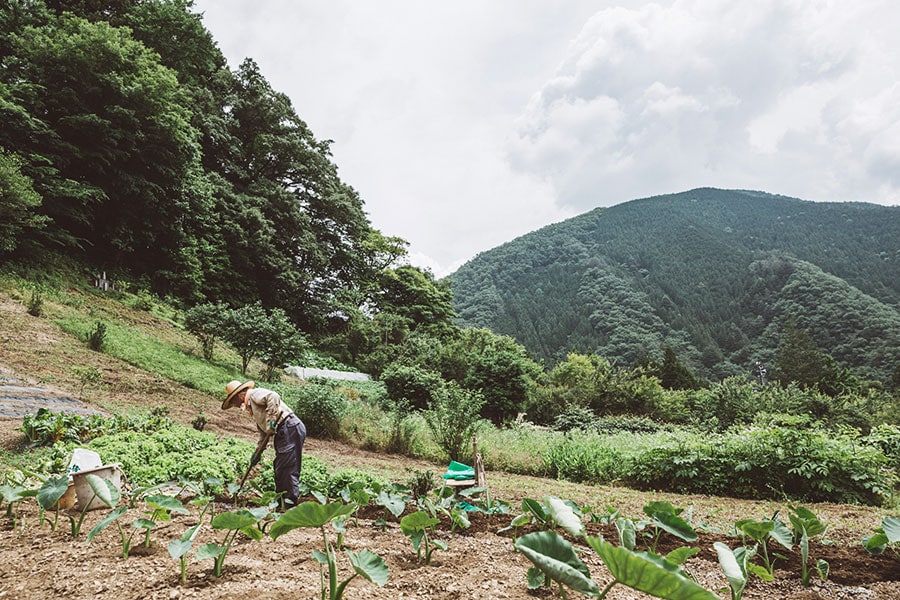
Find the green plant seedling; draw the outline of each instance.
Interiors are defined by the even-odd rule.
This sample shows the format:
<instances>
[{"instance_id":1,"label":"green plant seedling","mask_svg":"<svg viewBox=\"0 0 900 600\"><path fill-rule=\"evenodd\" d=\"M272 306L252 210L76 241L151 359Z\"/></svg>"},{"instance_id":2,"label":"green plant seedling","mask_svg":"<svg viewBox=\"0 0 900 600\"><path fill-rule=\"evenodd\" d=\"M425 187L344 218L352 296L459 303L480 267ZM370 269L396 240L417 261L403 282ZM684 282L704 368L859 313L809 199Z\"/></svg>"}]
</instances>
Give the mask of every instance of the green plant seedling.
<instances>
[{"instance_id":1,"label":"green plant seedling","mask_svg":"<svg viewBox=\"0 0 900 600\"><path fill-rule=\"evenodd\" d=\"M179 560L180 568L180 580L183 586L186 582L186 577L187 555L193 544L194 539L196 536L201 524L200 523L188 529L182 534L181 538L170 542L167 548L171 557Z\"/></svg>"},{"instance_id":2,"label":"green plant seedling","mask_svg":"<svg viewBox=\"0 0 900 600\"><path fill-rule=\"evenodd\" d=\"M6 516L13 519L13 528L16 528L20 514L18 504L27 497L25 487L5 485L0 485L0 495L7 503Z\"/></svg>"},{"instance_id":3,"label":"green plant seedling","mask_svg":"<svg viewBox=\"0 0 900 600\"><path fill-rule=\"evenodd\" d=\"M803 507L788 505L791 511L789 517L793 527L794 540L798 539L801 551L801 580L803 587L808 587L810 580L810 571L808 563L809 557L809 540L816 535L824 534L827 528L811 511ZM817 569L819 573L828 572L828 565L826 561L820 559L817 563Z\"/></svg>"},{"instance_id":4,"label":"green plant seedling","mask_svg":"<svg viewBox=\"0 0 900 600\"><path fill-rule=\"evenodd\" d=\"M552 582L557 582L562 598L567 598L566 587L586 595L597 596L599 589L596 583L591 579L588 568L578 557L572 544L553 530L536 532L524 535L516 541L515 548L529 559L534 564L528 571L527 577L529 589L534 589L542 585L549 587Z\"/></svg>"},{"instance_id":5,"label":"green plant seedling","mask_svg":"<svg viewBox=\"0 0 900 600\"><path fill-rule=\"evenodd\" d=\"M171 520L171 513L174 512L187 515L189 512L180 501L171 496L165 495L155 495L144 499L151 509L146 511L149 515L149 519L139 519L134 523L139 523L139 525L132 525L138 528L146 530L144 544L145 547L149 547L151 530L161 522L167 522Z\"/></svg>"},{"instance_id":6,"label":"green plant seedling","mask_svg":"<svg viewBox=\"0 0 900 600\"><path fill-rule=\"evenodd\" d=\"M381 557L370 551L364 549L357 553L347 550L346 552L355 573L339 583L337 576L337 555L334 546L329 542L325 527L329 523L352 514L356 509L355 505L336 502L325 504L309 501L287 510L272 526L269 534L273 540L294 529L302 527L315 527L321 530L323 541L323 551L314 550L312 556L323 567L327 566L328 574L327 584L324 571L320 570L321 600L340 600L349 582L358 575L379 586L384 585L388 578L388 567Z\"/></svg>"},{"instance_id":7,"label":"green plant seedling","mask_svg":"<svg viewBox=\"0 0 900 600\"><path fill-rule=\"evenodd\" d=\"M56 531L60 510L59 501L68 489L68 476L63 475L60 477L47 479L41 487L37 495L37 501L41 511L41 522L43 522L43 515L45 510L51 510L55 505L55 514L54 519L51 525L51 531Z\"/></svg>"},{"instance_id":8,"label":"green plant seedling","mask_svg":"<svg viewBox=\"0 0 900 600\"><path fill-rule=\"evenodd\" d=\"M221 576L226 556L232 545L238 533L242 533L252 540L257 541L263 538L263 533L256 525L260 519L250 511L243 509L235 511L220 513L211 520L211 528L225 531L225 535L221 544L209 543L200 547L194 557L198 560L214 559L214 565L213 574L217 577Z\"/></svg>"},{"instance_id":9,"label":"green plant seedling","mask_svg":"<svg viewBox=\"0 0 900 600\"><path fill-rule=\"evenodd\" d=\"M586 536L585 541L601 558L614 578L596 597L603 599L614 585L622 584L642 592L669 600L719 600L718 596L700 586L689 578L679 566L655 554L646 552L637 552L614 546L599 537Z\"/></svg>"},{"instance_id":10,"label":"green plant seedling","mask_svg":"<svg viewBox=\"0 0 900 600\"><path fill-rule=\"evenodd\" d=\"M120 499L120 492L112 482L93 474L86 474L85 478L93 493L91 498L85 505L77 519L70 515L69 517L73 539L79 536L80 530L89 507L93 502L94 499L99 499L102 503L111 508L117 505Z\"/></svg>"},{"instance_id":11,"label":"green plant seedling","mask_svg":"<svg viewBox=\"0 0 900 600\"><path fill-rule=\"evenodd\" d=\"M772 581L774 577L774 570L775 560L778 555L769 556L768 541L772 539L789 551L793 548L792 533L781 521L774 517L770 519L766 519L759 521L748 519L740 520L735 523L735 528L743 535L757 542L762 552L761 556L763 561L762 572L753 565L749 565L749 569L765 581Z\"/></svg>"},{"instance_id":12,"label":"green plant seedling","mask_svg":"<svg viewBox=\"0 0 900 600\"><path fill-rule=\"evenodd\" d=\"M900 556L900 517L896 516L883 517L880 527L875 528L873 534L863 538L862 542L865 549L871 554L882 554L886 549L890 548L896 555Z\"/></svg>"},{"instance_id":13,"label":"green plant seedling","mask_svg":"<svg viewBox=\"0 0 900 600\"><path fill-rule=\"evenodd\" d=\"M568 500L563 500L554 496L546 495L541 502L528 498L523 499L522 508L532 516L532 522L540 523L547 530L559 527L574 537L580 537L584 532L584 525L581 519L581 512L577 505Z\"/></svg>"},{"instance_id":14,"label":"green plant seedling","mask_svg":"<svg viewBox=\"0 0 900 600\"><path fill-rule=\"evenodd\" d=\"M401 531L410 539L413 547L417 554L417 559L422 559L422 555L424 550L424 562L426 565L430 564L431 556L435 549L447 550L447 544L440 540L436 540L431 538L428 533L429 529L440 523L439 519L431 517L424 511L418 511L403 517L400 522Z\"/></svg>"},{"instance_id":15,"label":"green plant seedling","mask_svg":"<svg viewBox=\"0 0 900 600\"><path fill-rule=\"evenodd\" d=\"M629 550L634 550L636 546L637 531L635 525L631 519L620 517L615 520L616 527L619 536L620 546Z\"/></svg>"},{"instance_id":16,"label":"green plant seedling","mask_svg":"<svg viewBox=\"0 0 900 600\"><path fill-rule=\"evenodd\" d=\"M499 530L498 533L501 533L510 529L514 529L513 544L515 544L518 539L518 528L526 525L532 522L531 515L527 513L522 513L513 518L510 525Z\"/></svg>"},{"instance_id":17,"label":"green plant seedling","mask_svg":"<svg viewBox=\"0 0 900 600\"><path fill-rule=\"evenodd\" d=\"M657 501L649 504L643 508L644 513L651 519L647 524L653 527L651 551L655 552L660 537L663 531L675 536L685 541L692 542L698 540L698 535L691 525L679 516L683 509L676 509L670 503Z\"/></svg>"},{"instance_id":18,"label":"green plant seedling","mask_svg":"<svg viewBox=\"0 0 900 600\"><path fill-rule=\"evenodd\" d=\"M388 513L398 518L402 515L406 507L408 496L395 490L382 488L378 490L374 500L375 504L384 507Z\"/></svg>"},{"instance_id":19,"label":"green plant seedling","mask_svg":"<svg viewBox=\"0 0 900 600\"><path fill-rule=\"evenodd\" d=\"M744 591L748 581L748 560L750 555L743 546L733 551L728 546L721 542L716 542L712 545L716 551L720 565L729 583L732 600L741 600Z\"/></svg>"},{"instance_id":20,"label":"green plant seedling","mask_svg":"<svg viewBox=\"0 0 900 600\"><path fill-rule=\"evenodd\" d=\"M93 538L115 521L119 530L121 545L122 543L122 557L127 559L131 545L131 541L135 532L133 531L130 535L126 535L123 529L117 519L127 511L128 507L124 506L115 509L94 526L88 534L86 538L87 543L91 542Z\"/></svg>"}]
</instances>

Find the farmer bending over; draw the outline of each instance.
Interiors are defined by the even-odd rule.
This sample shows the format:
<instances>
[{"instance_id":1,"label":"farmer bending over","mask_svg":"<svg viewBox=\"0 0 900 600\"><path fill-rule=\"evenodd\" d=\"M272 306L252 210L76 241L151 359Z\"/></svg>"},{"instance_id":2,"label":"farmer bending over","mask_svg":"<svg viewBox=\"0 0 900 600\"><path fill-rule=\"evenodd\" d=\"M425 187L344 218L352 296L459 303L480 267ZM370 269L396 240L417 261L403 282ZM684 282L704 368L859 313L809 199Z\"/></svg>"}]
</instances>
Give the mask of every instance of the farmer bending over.
<instances>
[{"instance_id":1,"label":"farmer bending over","mask_svg":"<svg viewBox=\"0 0 900 600\"><path fill-rule=\"evenodd\" d=\"M249 410L249 414L255 421L260 437L256 450L251 459L251 468L259 462L270 438L274 436L274 446L276 454L274 464L276 492L282 494L282 503L289 507L297 504L299 493L299 475L301 466L303 445L306 437L306 426L281 399L277 392L261 388L254 388L254 381L248 381L242 384L236 380L228 383L225 388L227 396L222 405L223 410L240 405L242 412Z\"/></svg>"}]
</instances>

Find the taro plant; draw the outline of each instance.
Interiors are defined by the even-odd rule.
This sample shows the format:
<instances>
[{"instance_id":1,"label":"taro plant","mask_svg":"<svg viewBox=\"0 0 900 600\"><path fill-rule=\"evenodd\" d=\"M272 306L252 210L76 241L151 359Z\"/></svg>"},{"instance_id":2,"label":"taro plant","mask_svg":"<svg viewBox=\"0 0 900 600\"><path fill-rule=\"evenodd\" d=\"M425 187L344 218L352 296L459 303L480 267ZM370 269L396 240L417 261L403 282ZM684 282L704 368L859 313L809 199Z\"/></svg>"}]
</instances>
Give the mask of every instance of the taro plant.
<instances>
[{"instance_id":1,"label":"taro plant","mask_svg":"<svg viewBox=\"0 0 900 600\"><path fill-rule=\"evenodd\" d=\"M729 584L731 595L731 600L741 600L744 591L748 582L749 560L755 552L755 550L749 550L745 547L739 547L733 550L721 542L716 542L712 545L716 551L720 565Z\"/></svg>"},{"instance_id":2,"label":"taro plant","mask_svg":"<svg viewBox=\"0 0 900 600\"><path fill-rule=\"evenodd\" d=\"M551 530L558 527L575 537L581 536L584 531L584 525L581 519L581 511L577 505L569 500L563 500L557 497L548 495L543 497L542 502L526 497L522 502L523 514L530 516L530 522L540 524L544 529ZM514 521L522 522L518 517Z\"/></svg>"},{"instance_id":3,"label":"taro plant","mask_svg":"<svg viewBox=\"0 0 900 600\"><path fill-rule=\"evenodd\" d=\"M221 544L209 543L200 547L195 555L196 560L214 559L213 574L217 577L221 576L226 556L232 545L238 533L242 533L252 540L257 541L261 540L264 534L260 528L256 526L261 517L248 510L240 509L235 511L220 513L211 519L211 528L219 530L224 530L225 534Z\"/></svg>"},{"instance_id":4,"label":"taro plant","mask_svg":"<svg viewBox=\"0 0 900 600\"><path fill-rule=\"evenodd\" d=\"M689 578L679 566L655 554L635 551L615 546L598 537L585 536L584 540L600 557L613 576L613 580L602 589L590 577L589 570L578 557L573 545L554 531L541 531L524 535L517 540L515 547L533 563L534 567L529 570L529 587L533 588L550 581L558 582L562 597L567 599L566 588L601 599L605 597L615 585L620 584L651 595L672 600L718 600L717 596L701 587Z\"/></svg>"},{"instance_id":5,"label":"taro plant","mask_svg":"<svg viewBox=\"0 0 900 600\"><path fill-rule=\"evenodd\" d=\"M55 508L55 514L54 519L51 525L51 531L56 531L60 510L59 502L68 489L69 483L67 474L57 478L48 478L43 484L37 494L37 500L40 510L40 522L43 523L44 515L45 511Z\"/></svg>"},{"instance_id":6,"label":"taro plant","mask_svg":"<svg viewBox=\"0 0 900 600\"><path fill-rule=\"evenodd\" d=\"M93 503L95 499L99 499L102 503L111 508L117 505L120 499L120 490L110 481L93 474L86 474L85 478L92 492L91 499L85 503L77 519L70 515L69 518L73 538L77 538L89 507Z\"/></svg>"},{"instance_id":7,"label":"taro plant","mask_svg":"<svg viewBox=\"0 0 900 600\"><path fill-rule=\"evenodd\" d=\"M777 517L777 512L772 518L758 521L747 519L740 520L735 523L735 527L742 536L747 537L756 542L761 550L761 556L763 563L762 567L752 564L748 564L748 569L765 581L772 581L774 577L775 558L783 557L777 554L769 555L768 542L773 540L789 551L793 549L792 532Z\"/></svg>"},{"instance_id":8,"label":"taro plant","mask_svg":"<svg viewBox=\"0 0 900 600\"><path fill-rule=\"evenodd\" d=\"M643 508L644 513L649 517L649 521L642 521L636 528L641 531L645 525L653 529L645 535L652 538L650 546L650 551L655 553L661 533L666 532L684 541L693 542L698 539L698 535L691 525L684 519L680 515L683 509L673 507L670 503L661 501L654 501Z\"/></svg>"},{"instance_id":9,"label":"taro plant","mask_svg":"<svg viewBox=\"0 0 900 600\"><path fill-rule=\"evenodd\" d=\"M424 551L424 561L426 565L430 564L432 554L437 548L446 551L448 547L446 543L440 540L434 539L430 536L428 530L440 523L439 519L430 516L424 511L417 511L403 517L400 522L401 532L409 538L417 556L421 561Z\"/></svg>"},{"instance_id":10,"label":"taro plant","mask_svg":"<svg viewBox=\"0 0 900 600\"><path fill-rule=\"evenodd\" d=\"M172 558L179 560L180 568L180 580L182 584L186 584L186 577L187 557L194 540L202 523L198 523L185 531L179 539L173 540L169 543L167 548L169 553Z\"/></svg>"},{"instance_id":11,"label":"taro plant","mask_svg":"<svg viewBox=\"0 0 900 600\"><path fill-rule=\"evenodd\" d=\"M883 517L880 527L875 528L874 533L863 538L862 542L865 549L871 554L882 554L886 549L890 548L895 555L900 556L900 517L894 516Z\"/></svg>"},{"instance_id":12,"label":"taro plant","mask_svg":"<svg viewBox=\"0 0 900 600\"><path fill-rule=\"evenodd\" d=\"M0 486L0 497L7 502L6 516L13 519L13 528L17 527L20 514L19 507L20 502L27 498L26 488L19 486L14 486L6 484Z\"/></svg>"},{"instance_id":13,"label":"taro plant","mask_svg":"<svg viewBox=\"0 0 900 600\"><path fill-rule=\"evenodd\" d=\"M789 505L791 512L789 516L793 529L793 538L798 541L801 551L801 582L804 587L808 587L810 578L809 562L809 542L812 537L825 533L826 527L811 511L803 507ZM827 561L819 559L816 564L816 569L822 579L827 579L830 567Z\"/></svg>"},{"instance_id":14,"label":"taro plant","mask_svg":"<svg viewBox=\"0 0 900 600\"><path fill-rule=\"evenodd\" d=\"M273 540L294 529L302 527L312 527L321 529L324 551L314 550L312 554L314 559L320 563L321 600L341 600L347 586L357 575L381 587L387 581L389 573L387 565L379 555L366 549L355 552L349 550L345 551L355 572L343 581L338 581L337 572L337 553L335 547L328 539L325 526L343 517L347 517L355 511L355 505L338 502L325 504L309 501L300 504L288 510L271 526L269 535ZM328 576L327 584L324 571L327 565Z\"/></svg>"},{"instance_id":15,"label":"taro plant","mask_svg":"<svg viewBox=\"0 0 900 600\"><path fill-rule=\"evenodd\" d=\"M119 531L122 548L122 558L127 558L130 552L131 542L136 531L136 528L127 536L121 524L116 521L120 517L127 511L128 506L123 506L113 510L94 526L88 534L86 538L87 543L91 542L93 538L115 521Z\"/></svg>"},{"instance_id":16,"label":"taro plant","mask_svg":"<svg viewBox=\"0 0 900 600\"><path fill-rule=\"evenodd\" d=\"M472 487L458 491L458 495L468 500L472 507L477 510L488 514L508 514L510 509L509 503L503 500L494 499L490 493L489 488L485 487Z\"/></svg>"},{"instance_id":17,"label":"taro plant","mask_svg":"<svg viewBox=\"0 0 900 600\"><path fill-rule=\"evenodd\" d=\"M167 522L171 520L171 513L175 512L187 515L189 512L180 501L169 495L160 494L152 496L146 498L145 501L149 506L151 510L146 511L150 518L140 518L131 525L137 529L144 529L145 533L144 546L149 548L151 531L161 522Z\"/></svg>"}]
</instances>

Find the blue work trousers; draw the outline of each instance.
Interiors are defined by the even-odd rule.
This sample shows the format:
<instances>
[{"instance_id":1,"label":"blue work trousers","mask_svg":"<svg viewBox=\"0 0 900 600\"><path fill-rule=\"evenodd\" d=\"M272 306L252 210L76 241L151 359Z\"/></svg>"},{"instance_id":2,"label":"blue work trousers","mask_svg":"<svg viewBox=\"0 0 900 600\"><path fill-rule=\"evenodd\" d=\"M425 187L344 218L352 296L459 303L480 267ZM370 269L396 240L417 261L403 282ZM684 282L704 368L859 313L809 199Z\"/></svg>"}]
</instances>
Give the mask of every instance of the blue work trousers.
<instances>
[{"instance_id":1,"label":"blue work trousers","mask_svg":"<svg viewBox=\"0 0 900 600\"><path fill-rule=\"evenodd\" d=\"M280 424L274 438L275 455L274 468L276 491L282 494L282 502L286 509L296 505L299 497L299 475L301 467L303 447L307 433L304 423L297 416L292 414Z\"/></svg>"}]
</instances>

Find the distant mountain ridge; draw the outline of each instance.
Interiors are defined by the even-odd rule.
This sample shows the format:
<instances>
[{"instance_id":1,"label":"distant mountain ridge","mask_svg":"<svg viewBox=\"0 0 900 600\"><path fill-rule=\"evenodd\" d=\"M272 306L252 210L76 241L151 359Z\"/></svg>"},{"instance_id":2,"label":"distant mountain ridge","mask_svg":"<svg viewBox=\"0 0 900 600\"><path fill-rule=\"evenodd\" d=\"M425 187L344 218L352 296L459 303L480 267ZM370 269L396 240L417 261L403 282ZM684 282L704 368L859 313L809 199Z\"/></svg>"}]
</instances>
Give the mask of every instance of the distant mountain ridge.
<instances>
[{"instance_id":1,"label":"distant mountain ridge","mask_svg":"<svg viewBox=\"0 0 900 600\"><path fill-rule=\"evenodd\" d=\"M785 323L790 319L842 365L871 377L888 380L900 361L900 208L864 203L819 203L754 191L702 188L679 193L636 200L590 212L537 230L476 256L450 276L456 309L463 325L485 327L518 340L537 357L552 365L571 351L596 352L627 366L645 357L659 359L667 346L702 376L717 378L751 371L755 362L772 363Z\"/></svg>"}]
</instances>

